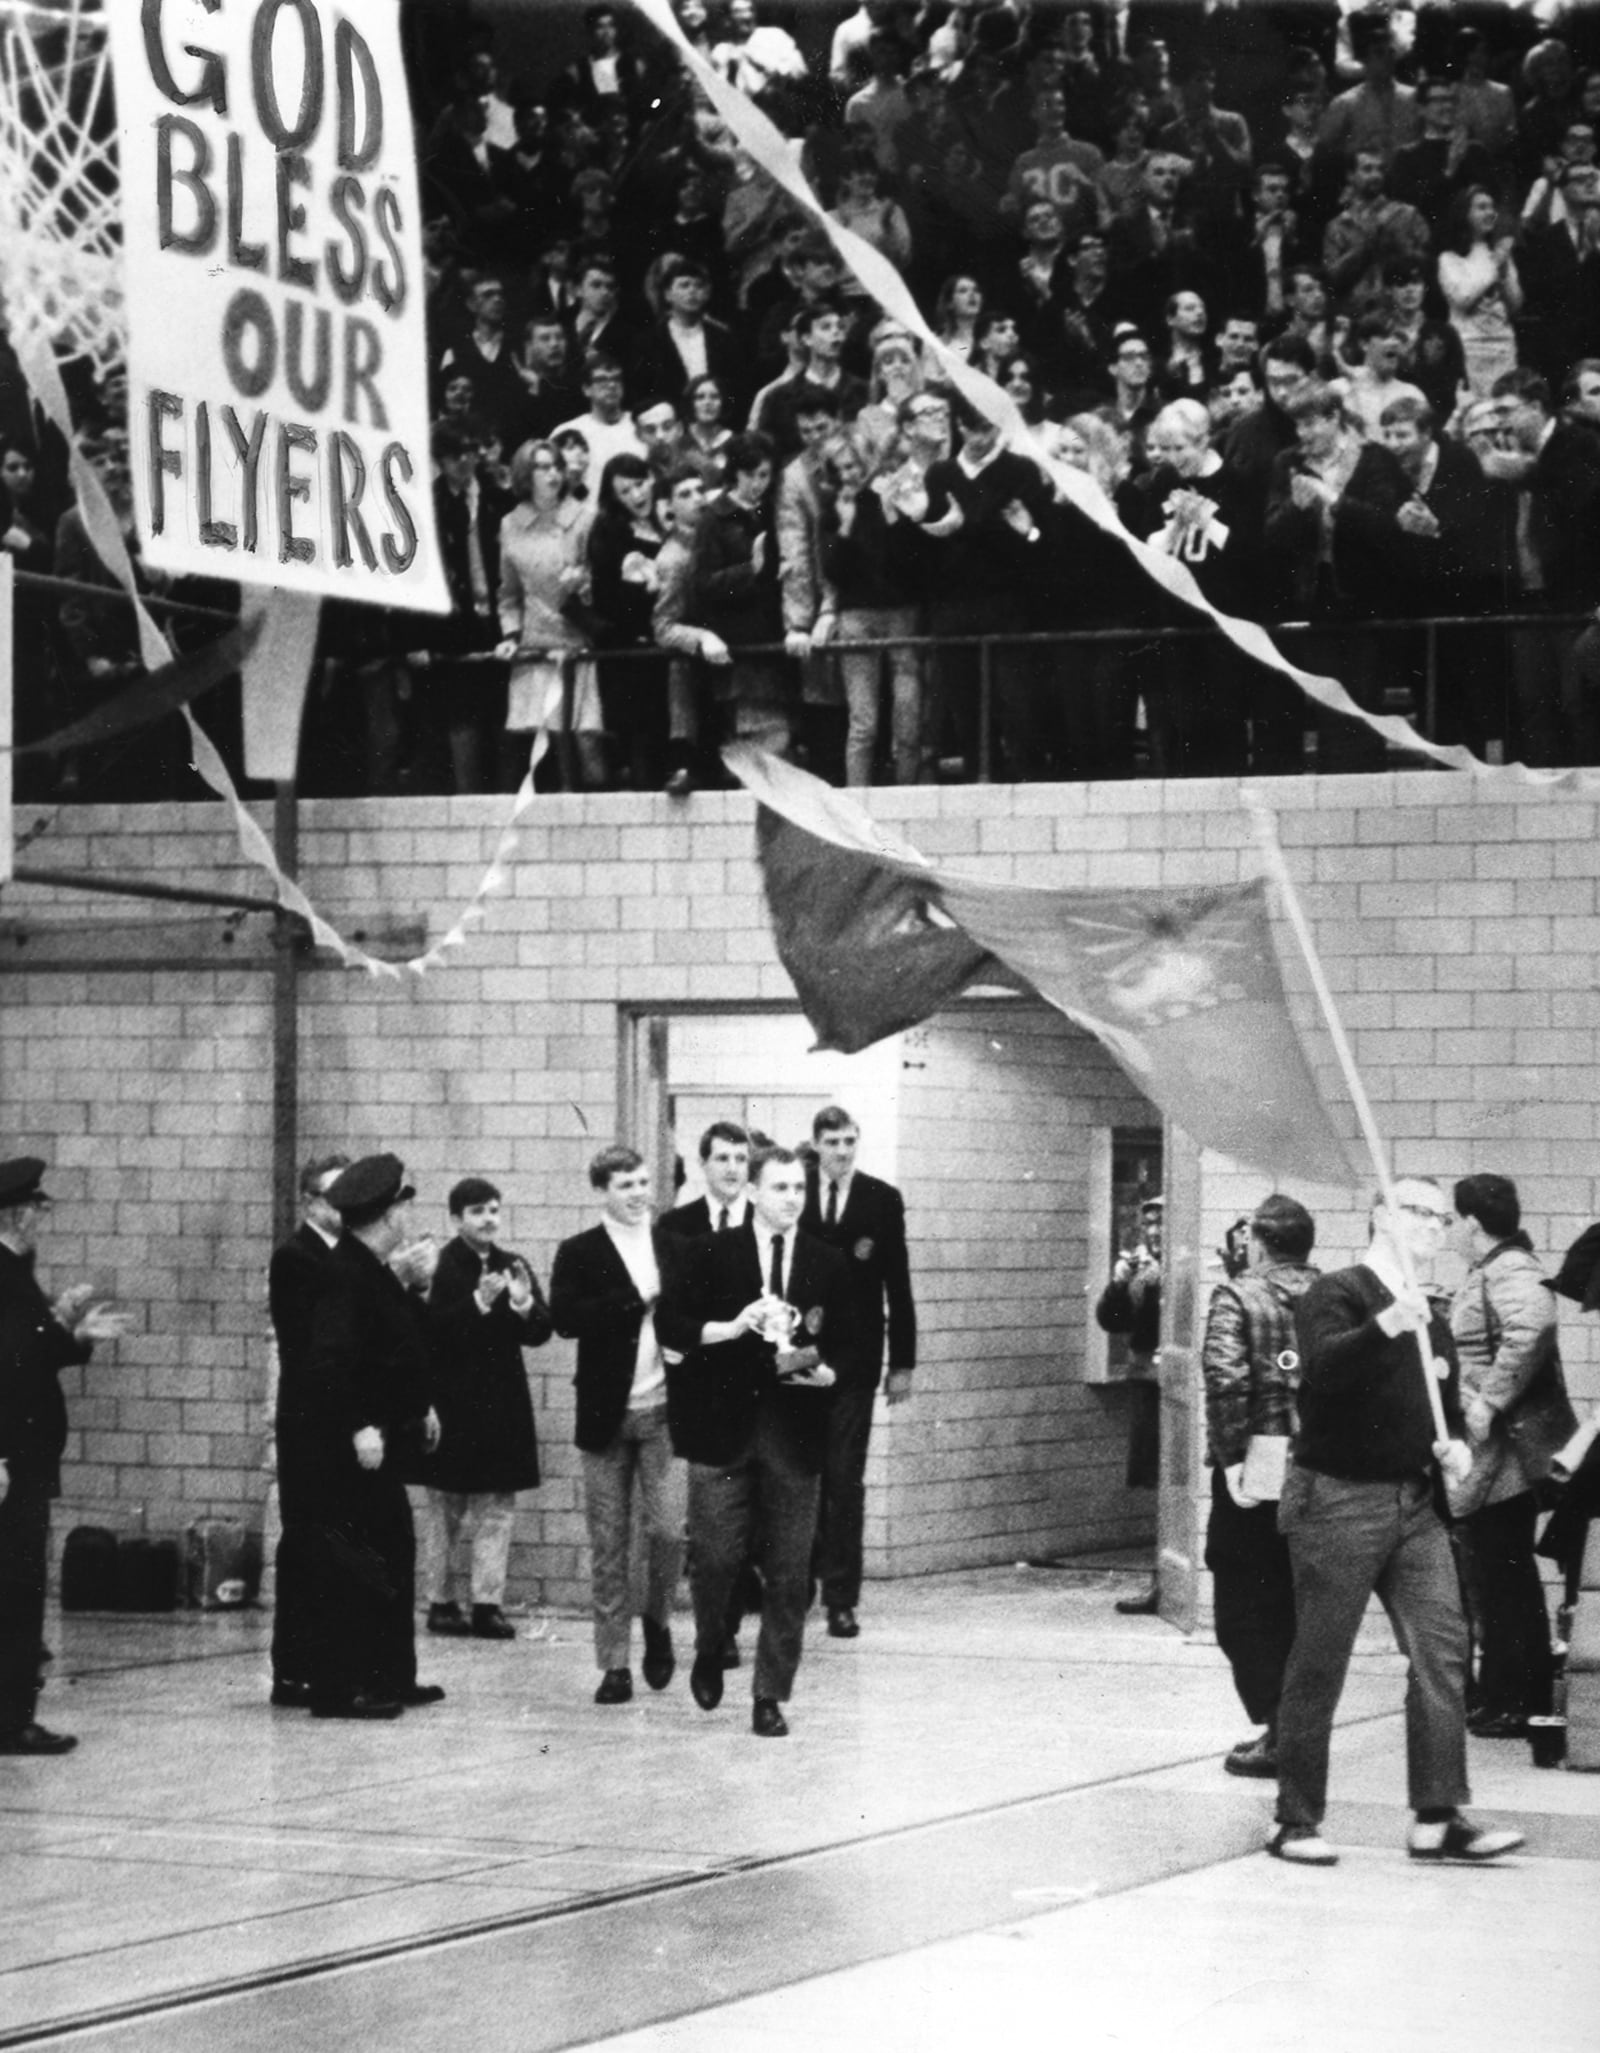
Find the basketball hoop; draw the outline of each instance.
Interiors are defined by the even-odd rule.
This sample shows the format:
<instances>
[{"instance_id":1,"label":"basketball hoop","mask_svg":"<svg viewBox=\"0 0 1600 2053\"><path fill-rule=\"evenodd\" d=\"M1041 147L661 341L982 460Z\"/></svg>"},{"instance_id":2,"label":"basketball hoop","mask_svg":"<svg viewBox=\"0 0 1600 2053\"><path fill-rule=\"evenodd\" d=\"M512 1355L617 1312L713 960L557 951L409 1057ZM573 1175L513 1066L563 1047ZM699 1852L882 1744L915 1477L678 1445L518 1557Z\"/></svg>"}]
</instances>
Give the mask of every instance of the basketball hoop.
<instances>
[{"instance_id":1,"label":"basketball hoop","mask_svg":"<svg viewBox=\"0 0 1600 2053\"><path fill-rule=\"evenodd\" d=\"M125 361L119 180L109 44L100 0L0 0L0 287L8 325L17 344L42 340L60 359L85 358L101 375Z\"/></svg>"}]
</instances>

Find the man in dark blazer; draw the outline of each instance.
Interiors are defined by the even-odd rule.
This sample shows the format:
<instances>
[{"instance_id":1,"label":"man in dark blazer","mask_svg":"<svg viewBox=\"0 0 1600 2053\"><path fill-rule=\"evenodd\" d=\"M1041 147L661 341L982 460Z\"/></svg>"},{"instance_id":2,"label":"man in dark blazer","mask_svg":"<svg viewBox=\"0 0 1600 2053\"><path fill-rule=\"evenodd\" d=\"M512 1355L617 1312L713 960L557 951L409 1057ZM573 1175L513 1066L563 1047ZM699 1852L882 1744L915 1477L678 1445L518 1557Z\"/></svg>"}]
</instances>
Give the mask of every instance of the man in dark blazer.
<instances>
[{"instance_id":1,"label":"man in dark blazer","mask_svg":"<svg viewBox=\"0 0 1600 2053\"><path fill-rule=\"evenodd\" d=\"M522 1350L543 1345L552 1333L551 1317L534 1274L525 1259L499 1246L502 1194L492 1182L477 1176L460 1179L448 1196L455 1236L442 1251L429 1291L441 1443L420 1471L427 1495L421 1547L429 1632L506 1641L516 1636L503 1607L517 1492L539 1485L537 1439ZM470 1534L471 1621L450 1595L452 1548L463 1527Z\"/></svg>"},{"instance_id":2,"label":"man in dark blazer","mask_svg":"<svg viewBox=\"0 0 1600 2053\"><path fill-rule=\"evenodd\" d=\"M909 1273L903 1200L895 1187L855 1168L860 1132L851 1114L835 1104L818 1112L812 1124L819 1164L809 1183L802 1227L838 1250L846 1262L848 1311L843 1344L828 1358L839 1379L831 1411L820 1507L816 1564L831 1637L858 1637L865 1491L864 1480L874 1400L882 1373L885 1335L888 1340L888 1402L896 1405L910 1395L917 1345L916 1315Z\"/></svg>"},{"instance_id":3,"label":"man in dark blazer","mask_svg":"<svg viewBox=\"0 0 1600 2053\"><path fill-rule=\"evenodd\" d=\"M302 1217L299 1227L271 1255L268 1271L268 1300L275 1345L273 1412L275 1471L283 1532L276 1552L270 1702L278 1707L305 1707L311 1701L306 1648L313 1600L300 1572L306 1561L299 1530L307 1516L305 1476L309 1420L307 1386L312 1316L342 1224L326 1194L351 1159L337 1152L305 1162L298 1180Z\"/></svg>"},{"instance_id":4,"label":"man in dark blazer","mask_svg":"<svg viewBox=\"0 0 1600 2053\"><path fill-rule=\"evenodd\" d=\"M343 1226L313 1310L306 1389L308 1522L320 1575L311 1653L311 1714L317 1718L393 1718L405 1708L440 1701L444 1689L417 1682L414 1619L415 1539L404 1472L438 1443L439 1423L431 1402L430 1334L426 1306L389 1265L410 1236L409 1205L415 1193L398 1158L386 1153L362 1158L340 1173L326 1193Z\"/></svg>"},{"instance_id":5,"label":"man in dark blazer","mask_svg":"<svg viewBox=\"0 0 1600 2053\"><path fill-rule=\"evenodd\" d=\"M669 1617L682 1564L683 1486L668 1422L668 1392L661 1349L651 1317L674 1252L684 1244L651 1224L651 1173L641 1154L624 1144L603 1148L590 1165L589 1180L603 1207L599 1224L559 1245L551 1275L551 1312L557 1333L577 1340L575 1441L582 1455L590 1547L595 1654L602 1677L594 1701L605 1706L632 1699L629 1552L635 1491L641 1501L647 1548L643 1674L650 1689L665 1689L676 1669Z\"/></svg>"},{"instance_id":6,"label":"man in dark blazer","mask_svg":"<svg viewBox=\"0 0 1600 2053\"><path fill-rule=\"evenodd\" d=\"M64 1367L88 1363L95 1339L113 1339L126 1331L126 1321L86 1284L71 1286L50 1302L34 1276L38 1229L53 1202L41 1186L47 1165L38 1157L20 1157L0 1164L0 1755L47 1757L72 1751L77 1739L45 1729L35 1721L49 1554L50 1503L60 1492L60 1463L67 1436L67 1411L58 1376Z\"/></svg>"},{"instance_id":7,"label":"man in dark blazer","mask_svg":"<svg viewBox=\"0 0 1600 2053\"><path fill-rule=\"evenodd\" d=\"M706 1193L663 1214L659 1222L661 1230L687 1241L709 1233L742 1228L750 1218L751 1202L748 1184L751 1143L746 1129L732 1121L714 1121L701 1135L698 1151Z\"/></svg>"},{"instance_id":8,"label":"man in dark blazer","mask_svg":"<svg viewBox=\"0 0 1600 2053\"><path fill-rule=\"evenodd\" d=\"M760 1737L784 1737L788 1729L780 1707L789 1698L802 1647L810 1565L834 1374L829 1358L850 1345L843 1259L798 1226L805 1199L804 1166L792 1151L772 1147L752 1165L753 1214L747 1230L706 1236L687 1245L685 1261L672 1264L656 1325L668 1363L673 1443L690 1462L689 1519L697 1642L690 1688L702 1710L715 1710L723 1693L722 1655L730 1594L753 1545L763 1584L762 1616L753 1677L753 1731Z\"/></svg>"}]
</instances>

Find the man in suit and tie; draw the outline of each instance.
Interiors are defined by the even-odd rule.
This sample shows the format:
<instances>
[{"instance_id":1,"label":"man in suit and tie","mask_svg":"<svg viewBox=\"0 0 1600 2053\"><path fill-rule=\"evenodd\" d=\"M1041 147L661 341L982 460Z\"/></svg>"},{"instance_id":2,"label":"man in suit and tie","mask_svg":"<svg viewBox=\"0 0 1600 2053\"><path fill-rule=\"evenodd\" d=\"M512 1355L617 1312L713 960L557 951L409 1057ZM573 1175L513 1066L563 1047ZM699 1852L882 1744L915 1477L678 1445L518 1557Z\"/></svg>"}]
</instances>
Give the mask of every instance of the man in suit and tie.
<instances>
[{"instance_id":1,"label":"man in suit and tie","mask_svg":"<svg viewBox=\"0 0 1600 2053\"><path fill-rule=\"evenodd\" d=\"M848 1312L844 1345L828 1358L840 1377L831 1412L822 1487L816 1561L830 1637L858 1637L865 1491L864 1480L874 1399L882 1372L886 1331L888 1342L887 1400L894 1405L909 1397L916 1357L916 1315L909 1273L903 1200L895 1187L855 1168L860 1135L855 1119L835 1104L819 1111L812 1124L819 1165L808 1192L802 1227L838 1250L846 1264Z\"/></svg>"},{"instance_id":2,"label":"man in suit and tie","mask_svg":"<svg viewBox=\"0 0 1600 2053\"><path fill-rule=\"evenodd\" d=\"M826 1453L834 1355L849 1348L845 1268L841 1257L799 1227L806 1191L803 1165L793 1150L769 1148L752 1164L752 1216L748 1230L708 1235L690 1244L670 1278L656 1321L669 1366L674 1446L690 1461L689 1509L697 1645L690 1689L702 1710L715 1710L723 1694L722 1652L730 1593L754 1541L763 1583L762 1617L753 1677L753 1732L779 1738L789 1731L783 1714L801 1654L821 1471Z\"/></svg>"},{"instance_id":3,"label":"man in suit and tie","mask_svg":"<svg viewBox=\"0 0 1600 2053\"><path fill-rule=\"evenodd\" d=\"M663 1356L651 1315L662 1292L664 1274L678 1242L651 1221L651 1172L639 1152L620 1143L601 1150L590 1165L589 1179L603 1206L600 1223L560 1244L551 1275L551 1313L556 1332L577 1341L575 1439L582 1456L590 1547L595 1656L602 1676L594 1700L603 1706L632 1699L629 1551L635 1490L641 1501L647 1549L643 1674L651 1690L665 1689L676 1669L669 1617L682 1562L683 1504L681 1471L674 1459Z\"/></svg>"},{"instance_id":4,"label":"man in suit and tie","mask_svg":"<svg viewBox=\"0 0 1600 2053\"><path fill-rule=\"evenodd\" d=\"M662 1230L679 1238L690 1239L743 1227L750 1216L751 1202L748 1183L751 1143L746 1129L732 1121L714 1121L701 1135L698 1151L706 1194L666 1212L658 1222Z\"/></svg>"},{"instance_id":5,"label":"man in suit and tie","mask_svg":"<svg viewBox=\"0 0 1600 2053\"><path fill-rule=\"evenodd\" d=\"M310 1599L299 1571L298 1526L307 1515L304 1471L310 1413L307 1379L312 1315L342 1225L326 1194L351 1159L335 1152L312 1159L301 1168L298 1184L302 1216L296 1231L271 1254L268 1272L269 1310L275 1345L271 1407L274 1427L274 1461L283 1531L276 1558L270 1702L279 1707L305 1707L310 1700L306 1646Z\"/></svg>"}]
</instances>

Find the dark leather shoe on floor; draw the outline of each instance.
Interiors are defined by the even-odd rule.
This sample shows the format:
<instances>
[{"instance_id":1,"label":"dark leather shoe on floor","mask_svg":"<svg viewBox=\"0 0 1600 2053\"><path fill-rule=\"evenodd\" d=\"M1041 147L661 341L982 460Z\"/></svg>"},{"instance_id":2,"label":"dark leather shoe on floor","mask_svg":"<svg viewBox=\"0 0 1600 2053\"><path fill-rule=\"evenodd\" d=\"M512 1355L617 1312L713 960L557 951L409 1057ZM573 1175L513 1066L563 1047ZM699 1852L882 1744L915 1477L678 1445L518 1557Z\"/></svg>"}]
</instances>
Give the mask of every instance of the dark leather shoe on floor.
<instances>
[{"instance_id":1,"label":"dark leather shoe on floor","mask_svg":"<svg viewBox=\"0 0 1600 2053\"><path fill-rule=\"evenodd\" d=\"M270 1694L270 1703L275 1707L308 1709L312 1700L312 1691L308 1684L285 1681L274 1681Z\"/></svg>"},{"instance_id":2,"label":"dark leather shoe on floor","mask_svg":"<svg viewBox=\"0 0 1600 2053\"><path fill-rule=\"evenodd\" d=\"M515 1628L498 1605L473 1605L470 1628L472 1636L486 1639L503 1641L514 1639L516 1635Z\"/></svg>"},{"instance_id":3,"label":"dark leather shoe on floor","mask_svg":"<svg viewBox=\"0 0 1600 2053\"><path fill-rule=\"evenodd\" d=\"M724 1643L720 1657L721 1668L725 1671L737 1670L741 1664L741 1655L737 1638L730 1636Z\"/></svg>"},{"instance_id":4,"label":"dark leather shoe on floor","mask_svg":"<svg viewBox=\"0 0 1600 2053\"><path fill-rule=\"evenodd\" d=\"M854 1639L860 1635L860 1627L854 1609L848 1606L829 1607L827 1618L827 1631L829 1636L842 1639Z\"/></svg>"},{"instance_id":5,"label":"dark leather shoe on floor","mask_svg":"<svg viewBox=\"0 0 1600 2053\"><path fill-rule=\"evenodd\" d=\"M347 1698L327 1699L311 1702L310 1710L312 1718L351 1720L392 1720L402 1716L403 1704L396 1698L388 1698L367 1692L359 1692Z\"/></svg>"},{"instance_id":6,"label":"dark leather shoe on floor","mask_svg":"<svg viewBox=\"0 0 1600 2053\"><path fill-rule=\"evenodd\" d=\"M1121 1599L1116 1602L1115 1609L1119 1614L1133 1616L1157 1615L1159 1610L1159 1589L1153 1585L1148 1591L1137 1597Z\"/></svg>"},{"instance_id":7,"label":"dark leather shoe on floor","mask_svg":"<svg viewBox=\"0 0 1600 2053\"><path fill-rule=\"evenodd\" d=\"M664 1690L670 1683L675 1672L676 1663L670 1627L644 1616L641 1621L645 1646L641 1672L647 1685L652 1691Z\"/></svg>"},{"instance_id":8,"label":"dark leather shoe on floor","mask_svg":"<svg viewBox=\"0 0 1600 2053\"><path fill-rule=\"evenodd\" d=\"M753 1700L752 1731L758 1737L782 1737L788 1735L789 1728L777 1701L769 1698L757 1698Z\"/></svg>"},{"instance_id":9,"label":"dark leather shoe on floor","mask_svg":"<svg viewBox=\"0 0 1600 2053\"><path fill-rule=\"evenodd\" d=\"M410 1708L432 1705L444 1700L446 1692L443 1686L413 1683L398 1691L399 1700L403 1706Z\"/></svg>"},{"instance_id":10,"label":"dark leather shoe on floor","mask_svg":"<svg viewBox=\"0 0 1600 2053\"><path fill-rule=\"evenodd\" d=\"M1499 1712L1481 1711L1467 1720L1467 1729L1473 1736L1488 1739L1525 1739L1528 1729L1526 1716L1518 1712Z\"/></svg>"},{"instance_id":11,"label":"dark leather shoe on floor","mask_svg":"<svg viewBox=\"0 0 1600 2053\"><path fill-rule=\"evenodd\" d=\"M720 1704L723 1694L723 1660L719 1657L708 1658L697 1656L691 1667L690 1686L694 1701L704 1712L714 1711Z\"/></svg>"},{"instance_id":12,"label":"dark leather shoe on floor","mask_svg":"<svg viewBox=\"0 0 1600 2053\"><path fill-rule=\"evenodd\" d=\"M1236 1776L1254 1778L1275 1778L1277 1774L1277 1760L1275 1748L1268 1735L1263 1734L1250 1740L1239 1743L1225 1756L1223 1764L1225 1771Z\"/></svg>"},{"instance_id":13,"label":"dark leather shoe on floor","mask_svg":"<svg viewBox=\"0 0 1600 2053\"><path fill-rule=\"evenodd\" d=\"M616 1705L631 1701L633 1694L631 1671L626 1668L606 1670L594 1696L595 1703L601 1705Z\"/></svg>"},{"instance_id":14,"label":"dark leather shoe on floor","mask_svg":"<svg viewBox=\"0 0 1600 2053\"><path fill-rule=\"evenodd\" d=\"M448 1636L468 1636L472 1628L455 1602L430 1604L427 1619L427 1630L431 1633Z\"/></svg>"},{"instance_id":15,"label":"dark leather shoe on floor","mask_svg":"<svg viewBox=\"0 0 1600 2053\"><path fill-rule=\"evenodd\" d=\"M66 1754L78 1745L77 1737L51 1732L34 1721L25 1726L0 1738L0 1755L45 1757Z\"/></svg>"}]
</instances>

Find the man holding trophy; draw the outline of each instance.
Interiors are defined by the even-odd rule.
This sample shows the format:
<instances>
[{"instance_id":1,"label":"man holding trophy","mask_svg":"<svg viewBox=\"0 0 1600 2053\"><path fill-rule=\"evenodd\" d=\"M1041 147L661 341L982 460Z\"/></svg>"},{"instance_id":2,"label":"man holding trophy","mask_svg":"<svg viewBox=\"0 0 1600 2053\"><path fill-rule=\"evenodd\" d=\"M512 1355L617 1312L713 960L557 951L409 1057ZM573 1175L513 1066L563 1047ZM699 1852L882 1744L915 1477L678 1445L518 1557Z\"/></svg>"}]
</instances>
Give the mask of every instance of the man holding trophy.
<instances>
[{"instance_id":1,"label":"man holding trophy","mask_svg":"<svg viewBox=\"0 0 1600 2053\"><path fill-rule=\"evenodd\" d=\"M834 1375L827 1356L840 1345L847 1278L842 1257L797 1226L807 1193L804 1165L790 1149L770 1148L751 1163L751 1218L746 1232L704 1236L687 1247L681 1270L666 1279L656 1324L667 1362L673 1442L690 1463L689 1524L697 1644L690 1689L702 1710L715 1710L724 1690L722 1657L730 1592L752 1546L765 1590L753 1678L753 1732L779 1738L789 1731L783 1714L800 1658L809 1593L809 1572Z\"/></svg>"}]
</instances>

